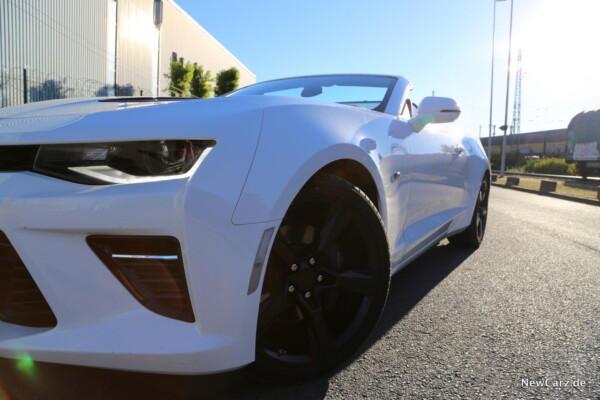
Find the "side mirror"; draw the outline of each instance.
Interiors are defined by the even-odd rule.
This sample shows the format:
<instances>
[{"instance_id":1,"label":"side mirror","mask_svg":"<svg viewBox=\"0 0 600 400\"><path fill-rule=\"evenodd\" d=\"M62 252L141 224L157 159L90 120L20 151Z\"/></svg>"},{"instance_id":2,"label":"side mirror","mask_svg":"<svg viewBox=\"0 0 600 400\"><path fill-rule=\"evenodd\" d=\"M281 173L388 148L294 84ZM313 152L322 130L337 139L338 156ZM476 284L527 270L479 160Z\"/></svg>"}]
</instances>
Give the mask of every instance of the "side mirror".
<instances>
[{"instance_id":1,"label":"side mirror","mask_svg":"<svg viewBox=\"0 0 600 400\"><path fill-rule=\"evenodd\" d=\"M455 100L451 98L441 97L425 97L418 106L418 115L410 120L409 121L415 131L420 132L427 124L434 123L447 123L455 121L459 116L461 112L461 108Z\"/></svg>"}]
</instances>

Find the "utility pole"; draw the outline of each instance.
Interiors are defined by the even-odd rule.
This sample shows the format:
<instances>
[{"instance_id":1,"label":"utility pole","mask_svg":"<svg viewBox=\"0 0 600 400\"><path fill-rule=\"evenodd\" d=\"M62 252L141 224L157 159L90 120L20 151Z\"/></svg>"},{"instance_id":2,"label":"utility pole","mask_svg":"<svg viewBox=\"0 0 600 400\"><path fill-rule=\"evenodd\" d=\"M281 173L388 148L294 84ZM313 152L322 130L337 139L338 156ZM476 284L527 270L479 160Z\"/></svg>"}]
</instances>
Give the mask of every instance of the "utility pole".
<instances>
[{"instance_id":1,"label":"utility pole","mask_svg":"<svg viewBox=\"0 0 600 400\"><path fill-rule=\"evenodd\" d=\"M488 159L491 160L492 154L492 145L491 136L492 136L491 133L488 139ZM495 136L495 133L496 125L493 125L493 136ZM490 133L492 130L492 125L490 128Z\"/></svg>"},{"instance_id":2,"label":"utility pole","mask_svg":"<svg viewBox=\"0 0 600 400\"><path fill-rule=\"evenodd\" d=\"M514 0L511 0L510 20L509 29L509 47L508 52L507 75L506 100L505 101L505 112L504 125L500 129L504 131L503 138L502 147L501 166L500 177L505 177L506 161L506 131L508 127L508 106L510 85L511 61L512 39L513 8Z\"/></svg>"},{"instance_id":3,"label":"utility pole","mask_svg":"<svg viewBox=\"0 0 600 400\"><path fill-rule=\"evenodd\" d=\"M488 148L488 159L491 159L492 154L491 151L492 124L493 114L493 109L494 75L494 70L495 48L495 37L496 15L496 5L497 1L506 1L504 0L494 0L493 24L492 41L491 71L491 77L490 100L489 125Z\"/></svg>"},{"instance_id":4,"label":"utility pole","mask_svg":"<svg viewBox=\"0 0 600 400\"><path fill-rule=\"evenodd\" d=\"M27 67L26 67L24 68L23 69L23 96L24 104L27 104L28 102L28 86L27 71Z\"/></svg>"}]
</instances>

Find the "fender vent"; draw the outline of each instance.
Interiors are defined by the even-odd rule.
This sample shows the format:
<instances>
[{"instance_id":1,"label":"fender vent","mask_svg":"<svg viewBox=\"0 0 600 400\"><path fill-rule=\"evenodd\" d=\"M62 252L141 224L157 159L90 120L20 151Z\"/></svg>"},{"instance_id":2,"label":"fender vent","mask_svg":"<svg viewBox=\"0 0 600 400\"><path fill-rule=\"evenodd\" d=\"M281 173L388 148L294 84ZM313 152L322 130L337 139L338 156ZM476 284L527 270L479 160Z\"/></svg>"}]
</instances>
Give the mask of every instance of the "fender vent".
<instances>
[{"instance_id":1,"label":"fender vent","mask_svg":"<svg viewBox=\"0 0 600 400\"><path fill-rule=\"evenodd\" d=\"M0 320L9 323L33 327L44 327L51 328L58 324L55 316L27 269L4 233L0 230Z\"/></svg>"}]
</instances>

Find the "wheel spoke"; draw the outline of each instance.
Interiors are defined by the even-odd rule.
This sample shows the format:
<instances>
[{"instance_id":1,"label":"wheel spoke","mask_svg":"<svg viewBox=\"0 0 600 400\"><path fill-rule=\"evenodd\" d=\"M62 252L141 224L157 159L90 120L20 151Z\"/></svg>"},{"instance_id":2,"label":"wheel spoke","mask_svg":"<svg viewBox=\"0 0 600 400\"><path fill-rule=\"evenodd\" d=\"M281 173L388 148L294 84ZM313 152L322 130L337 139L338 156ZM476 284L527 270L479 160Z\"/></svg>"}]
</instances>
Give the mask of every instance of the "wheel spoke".
<instances>
[{"instance_id":1,"label":"wheel spoke","mask_svg":"<svg viewBox=\"0 0 600 400\"><path fill-rule=\"evenodd\" d=\"M323 357L327 352L332 350L331 342L332 343L331 334L324 315L323 314L323 310L318 300L315 300L316 305L311 305L305 300L300 300L300 310L307 324L307 329L309 345L309 352L313 359L318 359Z\"/></svg>"},{"instance_id":2,"label":"wheel spoke","mask_svg":"<svg viewBox=\"0 0 600 400\"><path fill-rule=\"evenodd\" d=\"M483 181L481 187L480 186L479 198L479 202L483 204L486 198L487 192L487 185L485 181Z\"/></svg>"},{"instance_id":3,"label":"wheel spoke","mask_svg":"<svg viewBox=\"0 0 600 400\"><path fill-rule=\"evenodd\" d=\"M283 238L280 234L278 234L274 243L272 252L273 251L282 262L286 265L290 265L296 262L296 255L290 246Z\"/></svg>"},{"instance_id":4,"label":"wheel spoke","mask_svg":"<svg viewBox=\"0 0 600 400\"><path fill-rule=\"evenodd\" d=\"M325 219L324 224L321 230L319 239L318 250L325 253L329 252L332 246L340 236L351 220L352 213L349 208L334 203L329 209Z\"/></svg>"},{"instance_id":5,"label":"wheel spoke","mask_svg":"<svg viewBox=\"0 0 600 400\"><path fill-rule=\"evenodd\" d=\"M483 221L480 215L478 213L476 223L476 231L478 239L480 242L483 237L484 228Z\"/></svg>"},{"instance_id":6,"label":"wheel spoke","mask_svg":"<svg viewBox=\"0 0 600 400\"><path fill-rule=\"evenodd\" d=\"M288 296L281 294L282 295L271 296L260 306L259 317L260 324L259 324L257 332L257 339L261 340L264 336L268 332L275 322L291 305Z\"/></svg>"},{"instance_id":7,"label":"wheel spoke","mask_svg":"<svg viewBox=\"0 0 600 400\"><path fill-rule=\"evenodd\" d=\"M487 192L487 185L485 181L484 181L481 186L479 194L478 204L477 205L479 214L484 221L487 215L487 206L486 202Z\"/></svg>"},{"instance_id":8,"label":"wheel spoke","mask_svg":"<svg viewBox=\"0 0 600 400\"><path fill-rule=\"evenodd\" d=\"M358 268L339 272L337 271L327 271L328 275L334 276L335 282L331 287L355 293L362 294L366 296L370 296L375 294L377 289L377 279L373 275L374 269L370 268Z\"/></svg>"},{"instance_id":9,"label":"wheel spoke","mask_svg":"<svg viewBox=\"0 0 600 400\"><path fill-rule=\"evenodd\" d=\"M488 217L487 216L487 207L483 206L481 206L478 211L482 218Z\"/></svg>"}]
</instances>

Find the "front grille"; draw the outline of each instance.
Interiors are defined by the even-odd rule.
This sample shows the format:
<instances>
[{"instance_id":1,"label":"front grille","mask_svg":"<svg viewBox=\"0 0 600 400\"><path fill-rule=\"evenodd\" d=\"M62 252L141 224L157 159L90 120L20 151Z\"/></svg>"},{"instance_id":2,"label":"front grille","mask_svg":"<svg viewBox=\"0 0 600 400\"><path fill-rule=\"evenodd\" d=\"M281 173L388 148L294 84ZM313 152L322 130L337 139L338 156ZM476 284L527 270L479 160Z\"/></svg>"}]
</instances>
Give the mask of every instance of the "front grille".
<instances>
[{"instance_id":1,"label":"front grille","mask_svg":"<svg viewBox=\"0 0 600 400\"><path fill-rule=\"evenodd\" d=\"M55 316L27 269L4 233L0 230L0 320L5 322L32 327L54 327L58 324Z\"/></svg>"}]
</instances>

